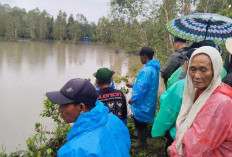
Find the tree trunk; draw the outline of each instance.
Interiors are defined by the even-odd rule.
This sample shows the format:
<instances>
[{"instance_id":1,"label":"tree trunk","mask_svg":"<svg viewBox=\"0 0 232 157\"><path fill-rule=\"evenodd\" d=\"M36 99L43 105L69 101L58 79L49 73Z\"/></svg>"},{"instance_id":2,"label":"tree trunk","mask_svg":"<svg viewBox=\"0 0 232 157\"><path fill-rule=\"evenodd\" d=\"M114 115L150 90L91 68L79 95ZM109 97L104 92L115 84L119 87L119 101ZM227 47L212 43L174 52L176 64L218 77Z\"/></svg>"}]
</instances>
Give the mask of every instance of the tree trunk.
<instances>
[{"instance_id":1,"label":"tree trunk","mask_svg":"<svg viewBox=\"0 0 232 157\"><path fill-rule=\"evenodd\" d=\"M17 25L15 25L14 34L14 40L17 40L18 38L18 30Z\"/></svg>"},{"instance_id":2,"label":"tree trunk","mask_svg":"<svg viewBox=\"0 0 232 157\"><path fill-rule=\"evenodd\" d=\"M75 33L73 41L74 45L75 44L77 39L77 33Z\"/></svg>"},{"instance_id":3,"label":"tree trunk","mask_svg":"<svg viewBox=\"0 0 232 157\"><path fill-rule=\"evenodd\" d=\"M181 3L181 9L182 7L181 14L182 16L185 15L185 11L184 8L185 7L184 3L185 5L184 0L182 0Z\"/></svg>"},{"instance_id":4,"label":"tree trunk","mask_svg":"<svg viewBox=\"0 0 232 157\"><path fill-rule=\"evenodd\" d=\"M60 31L60 39L62 43L63 41L63 33L64 32Z\"/></svg>"},{"instance_id":5,"label":"tree trunk","mask_svg":"<svg viewBox=\"0 0 232 157\"><path fill-rule=\"evenodd\" d=\"M184 15L188 15L190 13L191 9L191 0L185 0L184 9Z\"/></svg>"},{"instance_id":6,"label":"tree trunk","mask_svg":"<svg viewBox=\"0 0 232 157\"><path fill-rule=\"evenodd\" d=\"M14 40L15 36L15 28L13 24L12 29L12 31L10 33L10 40Z\"/></svg>"},{"instance_id":7,"label":"tree trunk","mask_svg":"<svg viewBox=\"0 0 232 157\"><path fill-rule=\"evenodd\" d=\"M205 9L204 7L204 11L206 14L209 10L208 5L209 7L209 0L207 0L206 5Z\"/></svg>"},{"instance_id":8,"label":"tree trunk","mask_svg":"<svg viewBox=\"0 0 232 157\"><path fill-rule=\"evenodd\" d=\"M170 22L169 21L169 17L167 9L167 0L163 0L164 8L166 20L166 23ZM169 43L171 46L172 51L175 51L174 46L171 35L169 33ZM168 45L168 44L167 43L167 45Z\"/></svg>"},{"instance_id":9,"label":"tree trunk","mask_svg":"<svg viewBox=\"0 0 232 157\"><path fill-rule=\"evenodd\" d=\"M39 37L41 42L42 40L43 36L42 38L43 34L43 24L40 23L40 34Z\"/></svg>"},{"instance_id":10,"label":"tree trunk","mask_svg":"<svg viewBox=\"0 0 232 157\"><path fill-rule=\"evenodd\" d=\"M31 39L34 40L35 40L35 34L36 28L35 24L32 24L30 31Z\"/></svg>"},{"instance_id":11,"label":"tree trunk","mask_svg":"<svg viewBox=\"0 0 232 157\"><path fill-rule=\"evenodd\" d=\"M226 16L229 17L230 15L231 5L229 5L227 9L227 13Z\"/></svg>"},{"instance_id":12,"label":"tree trunk","mask_svg":"<svg viewBox=\"0 0 232 157\"><path fill-rule=\"evenodd\" d=\"M32 41L34 38L34 29L32 27L30 30L30 34Z\"/></svg>"}]
</instances>

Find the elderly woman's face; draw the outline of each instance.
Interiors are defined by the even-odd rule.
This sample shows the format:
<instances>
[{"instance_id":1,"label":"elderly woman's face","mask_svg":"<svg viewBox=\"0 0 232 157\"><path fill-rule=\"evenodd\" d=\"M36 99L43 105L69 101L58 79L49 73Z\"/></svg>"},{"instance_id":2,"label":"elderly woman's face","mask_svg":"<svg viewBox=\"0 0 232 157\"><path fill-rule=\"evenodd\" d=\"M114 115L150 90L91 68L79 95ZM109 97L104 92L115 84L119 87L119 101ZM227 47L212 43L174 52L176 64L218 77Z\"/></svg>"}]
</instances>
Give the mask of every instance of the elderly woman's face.
<instances>
[{"instance_id":1,"label":"elderly woman's face","mask_svg":"<svg viewBox=\"0 0 232 157\"><path fill-rule=\"evenodd\" d=\"M193 82L193 86L198 89L204 90L205 89L208 87L213 77L213 70L212 63L208 55L203 54L199 54L199 55L194 56L190 65L189 71L190 77L191 77Z\"/></svg>"}]
</instances>

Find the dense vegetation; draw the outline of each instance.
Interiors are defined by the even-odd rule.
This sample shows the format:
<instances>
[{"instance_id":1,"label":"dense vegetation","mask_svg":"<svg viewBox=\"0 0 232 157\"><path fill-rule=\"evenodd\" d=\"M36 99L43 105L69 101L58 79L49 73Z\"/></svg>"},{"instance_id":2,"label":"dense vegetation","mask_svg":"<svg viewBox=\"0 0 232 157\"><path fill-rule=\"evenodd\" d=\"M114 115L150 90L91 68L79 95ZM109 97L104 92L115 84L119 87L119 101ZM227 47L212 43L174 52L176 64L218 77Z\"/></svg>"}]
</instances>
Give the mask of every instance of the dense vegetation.
<instances>
[{"instance_id":1,"label":"dense vegetation","mask_svg":"<svg viewBox=\"0 0 232 157\"><path fill-rule=\"evenodd\" d=\"M90 38L90 41L101 41L105 43L111 44L117 49L115 50L123 49L127 52L133 52L137 51L144 45L152 47L160 54L168 54L173 48L172 37L165 32L164 27L167 22L177 17L196 12L220 13L226 16L228 5L232 4L232 0L126 0L110 0L110 14L106 17L101 17L97 24L88 22L84 15L80 14L68 16L64 11L59 11L59 12L56 18L52 17L46 10L41 11L37 8L27 12L23 9L16 7L11 8L8 4L0 4L0 39L5 40L12 41L24 38L41 41L48 40L72 41L74 43L81 41L87 36Z\"/></svg>"},{"instance_id":2,"label":"dense vegetation","mask_svg":"<svg viewBox=\"0 0 232 157\"><path fill-rule=\"evenodd\" d=\"M97 30L99 39L107 43L114 43L116 46L124 49L128 52L134 52L140 48L145 45L152 47L160 56L167 54L174 49L173 48L172 37L165 31L164 27L167 22L179 16L181 16L196 12L200 12L219 13L226 15L226 11L228 6L232 1L230 0L126 0L128 1L120 0L111 0L111 13L108 18L103 18L99 19Z\"/></svg>"},{"instance_id":3,"label":"dense vegetation","mask_svg":"<svg viewBox=\"0 0 232 157\"><path fill-rule=\"evenodd\" d=\"M60 10L55 20L46 10L41 11L37 8L27 12L23 9L16 7L11 8L9 5L5 4L4 5L0 4L0 37L4 40L15 41L21 38L26 38L32 40L37 40L41 41L48 40L61 40L59 41L68 40L72 41L75 43L80 40L83 40L87 35L91 41L96 41L96 26L93 22L89 24L86 18L81 14L77 14L74 19L72 13L67 19L67 14L61 11Z\"/></svg>"}]
</instances>

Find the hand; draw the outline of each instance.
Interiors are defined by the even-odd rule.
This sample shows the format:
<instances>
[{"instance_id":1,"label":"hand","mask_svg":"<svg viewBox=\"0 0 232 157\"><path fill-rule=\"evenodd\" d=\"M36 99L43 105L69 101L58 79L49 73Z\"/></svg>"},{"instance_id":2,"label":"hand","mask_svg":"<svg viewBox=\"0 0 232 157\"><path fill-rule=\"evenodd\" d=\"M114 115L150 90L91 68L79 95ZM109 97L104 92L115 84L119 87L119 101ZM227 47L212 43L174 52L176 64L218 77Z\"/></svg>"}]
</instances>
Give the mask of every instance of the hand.
<instances>
[{"instance_id":1,"label":"hand","mask_svg":"<svg viewBox=\"0 0 232 157\"><path fill-rule=\"evenodd\" d=\"M183 72L186 72L188 67L189 62L187 61L186 60L182 66Z\"/></svg>"},{"instance_id":2,"label":"hand","mask_svg":"<svg viewBox=\"0 0 232 157\"><path fill-rule=\"evenodd\" d=\"M171 154L171 150L170 152L171 147L170 145L167 149L167 153L169 157Z\"/></svg>"},{"instance_id":3,"label":"hand","mask_svg":"<svg viewBox=\"0 0 232 157\"><path fill-rule=\"evenodd\" d=\"M132 83L126 83L126 85L128 88L132 88Z\"/></svg>"},{"instance_id":4,"label":"hand","mask_svg":"<svg viewBox=\"0 0 232 157\"><path fill-rule=\"evenodd\" d=\"M129 104L133 104L133 101L131 101L131 98L128 102Z\"/></svg>"}]
</instances>

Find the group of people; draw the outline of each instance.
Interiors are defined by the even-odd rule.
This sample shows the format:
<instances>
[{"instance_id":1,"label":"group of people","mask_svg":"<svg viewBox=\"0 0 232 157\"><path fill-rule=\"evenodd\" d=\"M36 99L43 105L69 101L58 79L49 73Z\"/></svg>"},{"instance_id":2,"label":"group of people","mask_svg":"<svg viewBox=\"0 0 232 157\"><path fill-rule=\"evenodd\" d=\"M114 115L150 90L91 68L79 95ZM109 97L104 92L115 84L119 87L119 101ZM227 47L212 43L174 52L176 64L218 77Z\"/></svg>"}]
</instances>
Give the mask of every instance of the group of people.
<instances>
[{"instance_id":1,"label":"group of people","mask_svg":"<svg viewBox=\"0 0 232 157\"><path fill-rule=\"evenodd\" d=\"M228 52L225 63L223 68L222 59L222 49L212 41L205 41L194 43L188 47L186 45L175 52L168 60L161 71L161 75L167 83L167 90L160 96L160 110L154 121L151 133L152 137L165 136L167 139L166 147L167 151L167 156L203 156L207 157L220 156L232 156L232 140L231 136L232 126L231 128L232 120L230 115L232 102L232 81L231 76L232 74L228 67L232 66L232 62L227 58L231 57L232 49L232 41L229 37L226 44ZM185 43L186 41L175 38L175 45L179 42ZM175 64L180 64L177 66L172 66ZM167 67L172 67L171 70ZM170 76L166 77L168 73Z\"/></svg>"},{"instance_id":2,"label":"group of people","mask_svg":"<svg viewBox=\"0 0 232 157\"><path fill-rule=\"evenodd\" d=\"M129 132L126 126L127 122L127 101L122 91L115 89L113 81L114 72L107 68L100 68L93 75L96 79L96 88L88 80L78 78L68 81L59 91L47 92L46 94L49 100L54 103L59 105L59 111L66 123L74 123L70 131L67 136L67 143L62 146L57 153L59 157L82 156L126 157L130 155L130 146L136 148L146 146L149 133L152 137L165 136L167 139L165 150L168 156L203 156L207 157L216 156L232 156L232 116L229 115L232 111L232 104L231 71L227 70L232 67L231 54L228 52L228 60L225 64L227 68L222 66L221 48L211 41L206 41L195 43L188 47L186 41L176 37L174 41L176 50L161 69L158 60L153 59L154 51L148 47L143 47L138 54L142 63L146 66L139 72L135 83L127 83L126 86L132 89L132 95L128 102L132 113L138 139L135 143L131 143ZM159 85L159 74L160 70L167 90L160 96L160 109L158 114L155 118L157 97ZM147 127L147 123L153 123L151 133ZM232 42L231 46L227 46L228 51L232 53ZM225 83L222 83L222 78Z\"/></svg>"}]
</instances>

